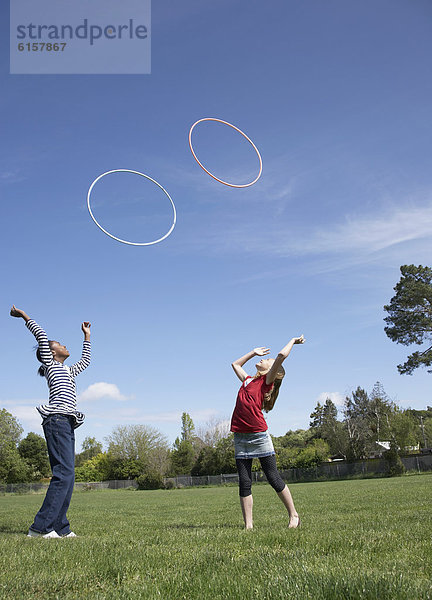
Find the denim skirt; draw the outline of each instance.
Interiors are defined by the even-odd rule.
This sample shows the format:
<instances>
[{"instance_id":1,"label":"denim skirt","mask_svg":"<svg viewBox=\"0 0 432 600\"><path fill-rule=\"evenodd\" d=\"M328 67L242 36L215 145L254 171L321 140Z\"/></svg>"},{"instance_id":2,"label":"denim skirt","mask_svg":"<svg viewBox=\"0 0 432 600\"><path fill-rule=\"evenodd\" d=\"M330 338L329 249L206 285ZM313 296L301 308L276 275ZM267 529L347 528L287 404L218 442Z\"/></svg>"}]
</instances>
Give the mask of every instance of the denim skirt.
<instances>
[{"instance_id":1,"label":"denim skirt","mask_svg":"<svg viewBox=\"0 0 432 600\"><path fill-rule=\"evenodd\" d=\"M272 441L270 434L267 432L245 433L234 432L235 458L238 459L246 459L259 458L274 455L275 453Z\"/></svg>"}]
</instances>

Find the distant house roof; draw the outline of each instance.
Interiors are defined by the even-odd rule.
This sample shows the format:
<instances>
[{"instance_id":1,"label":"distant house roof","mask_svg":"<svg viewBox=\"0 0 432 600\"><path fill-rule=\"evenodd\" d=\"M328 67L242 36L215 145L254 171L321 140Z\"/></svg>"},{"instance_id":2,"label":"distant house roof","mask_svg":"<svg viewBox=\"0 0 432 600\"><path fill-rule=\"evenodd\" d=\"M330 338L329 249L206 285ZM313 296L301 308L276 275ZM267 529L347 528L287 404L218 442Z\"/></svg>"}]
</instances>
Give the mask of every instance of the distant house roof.
<instances>
[{"instance_id":1,"label":"distant house roof","mask_svg":"<svg viewBox=\"0 0 432 600\"><path fill-rule=\"evenodd\" d=\"M389 450L390 448L391 442L387 441L376 441L376 446L380 447L378 448L384 448L382 449Z\"/></svg>"}]
</instances>

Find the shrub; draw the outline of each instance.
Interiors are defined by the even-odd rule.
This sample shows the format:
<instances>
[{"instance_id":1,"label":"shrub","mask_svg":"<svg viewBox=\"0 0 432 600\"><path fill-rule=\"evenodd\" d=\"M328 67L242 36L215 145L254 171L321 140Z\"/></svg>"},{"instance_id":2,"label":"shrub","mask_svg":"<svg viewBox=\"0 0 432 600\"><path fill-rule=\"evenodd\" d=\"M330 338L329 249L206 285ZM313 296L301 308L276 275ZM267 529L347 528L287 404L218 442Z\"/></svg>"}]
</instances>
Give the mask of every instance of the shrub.
<instances>
[{"instance_id":1,"label":"shrub","mask_svg":"<svg viewBox=\"0 0 432 600\"><path fill-rule=\"evenodd\" d=\"M31 476L29 467L25 460L20 455L13 441L5 440L0 445L0 482L5 483L20 483L27 482Z\"/></svg>"},{"instance_id":2,"label":"shrub","mask_svg":"<svg viewBox=\"0 0 432 600\"><path fill-rule=\"evenodd\" d=\"M315 439L305 448L301 450L295 459L294 465L298 468L311 468L327 460L329 456L329 445L323 439Z\"/></svg>"},{"instance_id":3,"label":"shrub","mask_svg":"<svg viewBox=\"0 0 432 600\"><path fill-rule=\"evenodd\" d=\"M398 451L394 448L390 448L389 450L385 452L383 456L388 463L389 468L388 473L389 476L395 476L402 475L406 470L399 455Z\"/></svg>"},{"instance_id":4,"label":"shrub","mask_svg":"<svg viewBox=\"0 0 432 600\"><path fill-rule=\"evenodd\" d=\"M138 490L148 490L161 489L165 488L162 476L158 473L147 473L135 478L138 485Z\"/></svg>"},{"instance_id":5,"label":"shrub","mask_svg":"<svg viewBox=\"0 0 432 600\"><path fill-rule=\"evenodd\" d=\"M75 479L79 482L92 482L103 481L109 479L109 459L106 453L99 453L99 454L87 460L75 468Z\"/></svg>"}]
</instances>

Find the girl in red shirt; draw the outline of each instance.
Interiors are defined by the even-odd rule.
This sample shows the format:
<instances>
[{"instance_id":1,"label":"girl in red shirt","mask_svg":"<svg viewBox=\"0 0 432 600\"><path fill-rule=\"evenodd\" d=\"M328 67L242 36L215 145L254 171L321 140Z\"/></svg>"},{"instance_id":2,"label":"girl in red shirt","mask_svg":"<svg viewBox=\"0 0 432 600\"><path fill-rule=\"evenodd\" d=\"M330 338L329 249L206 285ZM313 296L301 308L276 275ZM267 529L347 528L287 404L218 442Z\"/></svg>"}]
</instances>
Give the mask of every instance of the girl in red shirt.
<instances>
[{"instance_id":1,"label":"girl in red shirt","mask_svg":"<svg viewBox=\"0 0 432 600\"><path fill-rule=\"evenodd\" d=\"M277 398L282 379L285 374L282 364L289 354L294 344L301 344L305 341L303 335L292 339L279 353L275 359L268 358L260 360L256 365L257 372L254 377L249 377L242 367L245 363L255 356L266 356L270 349L262 347L257 348L233 362L232 366L242 385L239 391L231 422L231 429L234 433L235 455L239 477L240 499L243 517L246 529L253 529L252 513L253 505L253 500L251 492L252 478L251 470L253 458L259 458L263 470L269 482L275 490L289 512L289 528L297 528L300 524L300 518L295 508L290 491L282 479L277 469L274 448L262 410L270 411L273 407Z\"/></svg>"}]
</instances>

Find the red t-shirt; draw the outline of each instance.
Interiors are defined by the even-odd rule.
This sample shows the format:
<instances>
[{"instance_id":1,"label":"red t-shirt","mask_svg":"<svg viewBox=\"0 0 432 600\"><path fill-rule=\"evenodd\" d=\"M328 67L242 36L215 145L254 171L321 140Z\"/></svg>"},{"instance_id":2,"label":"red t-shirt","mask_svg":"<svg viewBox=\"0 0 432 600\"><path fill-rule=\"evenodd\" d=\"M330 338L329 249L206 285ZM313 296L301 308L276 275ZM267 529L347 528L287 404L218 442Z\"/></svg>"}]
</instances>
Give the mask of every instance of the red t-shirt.
<instances>
[{"instance_id":1,"label":"red t-shirt","mask_svg":"<svg viewBox=\"0 0 432 600\"><path fill-rule=\"evenodd\" d=\"M238 394L231 421L231 431L244 433L255 432L262 432L267 431L268 427L262 412L262 406L264 395L272 389L273 384L266 384L266 375L255 378L248 376L243 382Z\"/></svg>"}]
</instances>

